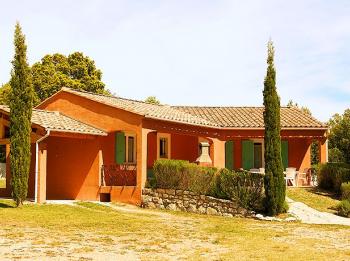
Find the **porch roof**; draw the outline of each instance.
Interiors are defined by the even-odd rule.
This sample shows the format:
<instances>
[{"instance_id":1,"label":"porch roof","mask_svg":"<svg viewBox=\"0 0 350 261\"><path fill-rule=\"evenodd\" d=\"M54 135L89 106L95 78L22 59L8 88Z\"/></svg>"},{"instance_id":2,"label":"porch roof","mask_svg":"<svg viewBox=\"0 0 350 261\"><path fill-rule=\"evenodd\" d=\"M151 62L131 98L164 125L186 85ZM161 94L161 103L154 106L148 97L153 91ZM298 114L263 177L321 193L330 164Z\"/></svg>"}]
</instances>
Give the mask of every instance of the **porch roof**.
<instances>
[{"instance_id":1,"label":"porch roof","mask_svg":"<svg viewBox=\"0 0 350 261\"><path fill-rule=\"evenodd\" d=\"M81 122L75 119L73 119L59 112L55 111L48 111L36 109L33 109L31 122L42 127L46 130L54 131L59 132L65 132L81 134L97 135L101 136L105 136L108 134L102 130ZM3 113L10 114L10 108L5 105L0 105L0 111L5 112Z\"/></svg>"}]
</instances>

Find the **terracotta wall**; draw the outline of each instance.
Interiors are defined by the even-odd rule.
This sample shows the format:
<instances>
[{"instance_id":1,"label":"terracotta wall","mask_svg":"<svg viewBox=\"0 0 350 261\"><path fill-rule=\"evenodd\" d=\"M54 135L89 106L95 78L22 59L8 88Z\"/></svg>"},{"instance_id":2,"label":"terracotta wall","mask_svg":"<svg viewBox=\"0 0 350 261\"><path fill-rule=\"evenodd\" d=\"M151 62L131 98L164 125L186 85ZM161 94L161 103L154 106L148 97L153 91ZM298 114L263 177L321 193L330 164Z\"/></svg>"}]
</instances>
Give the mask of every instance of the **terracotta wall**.
<instances>
[{"instance_id":1,"label":"terracotta wall","mask_svg":"<svg viewBox=\"0 0 350 261\"><path fill-rule=\"evenodd\" d=\"M194 136L186 135L172 134L171 137L171 159L188 160L189 162L193 162L198 158L199 154L199 150L198 137Z\"/></svg>"},{"instance_id":2,"label":"terracotta wall","mask_svg":"<svg viewBox=\"0 0 350 261\"><path fill-rule=\"evenodd\" d=\"M198 137L194 136L187 135L183 135L172 133L171 136L171 159L186 160L191 161L189 162L194 162L198 157L199 150ZM152 132L147 135L147 168L152 168L154 163L157 158L157 132Z\"/></svg>"},{"instance_id":3,"label":"terracotta wall","mask_svg":"<svg viewBox=\"0 0 350 261\"><path fill-rule=\"evenodd\" d=\"M48 151L47 158L47 199L69 199L92 200L99 200L99 157L98 153L100 148L100 143L98 138L90 139L80 139L56 137L49 137L47 140L47 147Z\"/></svg>"}]
</instances>

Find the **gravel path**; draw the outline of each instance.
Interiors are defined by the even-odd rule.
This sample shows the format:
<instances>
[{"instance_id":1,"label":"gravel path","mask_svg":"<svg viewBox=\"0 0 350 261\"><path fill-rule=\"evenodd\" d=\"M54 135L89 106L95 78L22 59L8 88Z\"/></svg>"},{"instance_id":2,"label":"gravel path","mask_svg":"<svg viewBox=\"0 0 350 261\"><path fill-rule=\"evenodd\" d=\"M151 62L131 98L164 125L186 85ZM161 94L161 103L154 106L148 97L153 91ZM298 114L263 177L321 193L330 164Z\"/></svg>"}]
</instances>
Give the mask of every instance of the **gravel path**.
<instances>
[{"instance_id":1,"label":"gravel path","mask_svg":"<svg viewBox=\"0 0 350 261\"><path fill-rule=\"evenodd\" d=\"M331 213L323 212L318 211L310 207L303 203L294 201L292 199L288 198L286 199L289 205L289 213L299 219L302 223L315 224L328 224L345 225L350 226L350 218L341 217Z\"/></svg>"}]
</instances>

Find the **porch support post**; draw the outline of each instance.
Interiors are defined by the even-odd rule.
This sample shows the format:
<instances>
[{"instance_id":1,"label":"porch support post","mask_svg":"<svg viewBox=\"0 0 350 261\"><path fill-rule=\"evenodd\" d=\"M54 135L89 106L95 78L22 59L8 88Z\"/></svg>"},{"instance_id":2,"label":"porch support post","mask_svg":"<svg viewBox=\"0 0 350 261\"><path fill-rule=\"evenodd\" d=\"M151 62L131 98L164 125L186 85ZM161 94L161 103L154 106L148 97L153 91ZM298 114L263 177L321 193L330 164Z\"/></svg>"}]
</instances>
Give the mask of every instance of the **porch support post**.
<instances>
[{"instance_id":1,"label":"porch support post","mask_svg":"<svg viewBox=\"0 0 350 261\"><path fill-rule=\"evenodd\" d=\"M39 160L38 169L38 176L37 189L36 187L37 193L37 203L44 203L46 200L46 189L47 169L47 148L46 144L42 143L40 144L39 145L39 155L38 162Z\"/></svg>"},{"instance_id":2,"label":"porch support post","mask_svg":"<svg viewBox=\"0 0 350 261\"><path fill-rule=\"evenodd\" d=\"M320 163L324 163L328 162L328 139L323 139L325 140L320 140L319 143L319 157Z\"/></svg>"},{"instance_id":3,"label":"porch support post","mask_svg":"<svg viewBox=\"0 0 350 261\"><path fill-rule=\"evenodd\" d=\"M137 181L139 187L140 185L142 190L145 186L147 179L147 153L148 149L147 138L148 133L152 132L154 130L142 128L141 133L141 138L137 143L140 150L138 148L137 165L137 169L138 175L137 174L138 183Z\"/></svg>"},{"instance_id":4,"label":"porch support post","mask_svg":"<svg viewBox=\"0 0 350 261\"><path fill-rule=\"evenodd\" d=\"M312 140L310 139L306 139L305 141L307 145L307 149L302 160L301 164L299 168L299 170L303 171L304 169L312 167L311 166L311 148Z\"/></svg>"},{"instance_id":5,"label":"porch support post","mask_svg":"<svg viewBox=\"0 0 350 261\"><path fill-rule=\"evenodd\" d=\"M212 155L211 156L214 168L215 167L220 168L224 168L225 166L225 141L220 140L216 138L211 138L213 142L212 144L213 148L211 151Z\"/></svg>"}]
</instances>

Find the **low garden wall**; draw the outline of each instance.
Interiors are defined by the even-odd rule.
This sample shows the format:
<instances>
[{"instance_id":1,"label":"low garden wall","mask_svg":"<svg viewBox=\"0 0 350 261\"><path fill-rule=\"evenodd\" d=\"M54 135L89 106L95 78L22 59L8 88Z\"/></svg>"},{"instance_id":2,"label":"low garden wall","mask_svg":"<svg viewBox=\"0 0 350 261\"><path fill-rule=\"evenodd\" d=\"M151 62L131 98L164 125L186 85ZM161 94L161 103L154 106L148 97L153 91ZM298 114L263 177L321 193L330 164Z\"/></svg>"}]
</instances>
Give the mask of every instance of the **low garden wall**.
<instances>
[{"instance_id":1,"label":"low garden wall","mask_svg":"<svg viewBox=\"0 0 350 261\"><path fill-rule=\"evenodd\" d=\"M183 211L202 214L226 216L232 217L233 216L253 216L254 212L248 210L241 207L235 202L230 200L220 199L208 196L195 194L197 193L184 190L166 189L156 189L146 188L143 189L141 206L145 208L153 208L163 209Z\"/></svg>"}]
</instances>

